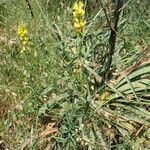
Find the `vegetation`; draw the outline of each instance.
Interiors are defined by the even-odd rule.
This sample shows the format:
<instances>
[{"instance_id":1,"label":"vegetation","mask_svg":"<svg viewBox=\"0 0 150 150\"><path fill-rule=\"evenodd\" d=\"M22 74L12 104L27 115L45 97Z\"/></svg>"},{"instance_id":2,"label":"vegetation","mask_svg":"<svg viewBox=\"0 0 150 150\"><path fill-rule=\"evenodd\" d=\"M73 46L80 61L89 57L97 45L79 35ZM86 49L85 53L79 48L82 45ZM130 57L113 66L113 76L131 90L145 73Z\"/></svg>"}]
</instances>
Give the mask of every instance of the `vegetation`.
<instances>
[{"instance_id":1,"label":"vegetation","mask_svg":"<svg viewBox=\"0 0 150 150\"><path fill-rule=\"evenodd\" d=\"M0 41L1 45L0 50L0 66L1 70L0 75L0 149L21 150L87 150L146 150L150 149L150 84L150 55L149 51L150 23L150 0L114 0L110 1L106 0L81 1L69 0L64 1L56 0L4 0L0 2Z\"/></svg>"}]
</instances>

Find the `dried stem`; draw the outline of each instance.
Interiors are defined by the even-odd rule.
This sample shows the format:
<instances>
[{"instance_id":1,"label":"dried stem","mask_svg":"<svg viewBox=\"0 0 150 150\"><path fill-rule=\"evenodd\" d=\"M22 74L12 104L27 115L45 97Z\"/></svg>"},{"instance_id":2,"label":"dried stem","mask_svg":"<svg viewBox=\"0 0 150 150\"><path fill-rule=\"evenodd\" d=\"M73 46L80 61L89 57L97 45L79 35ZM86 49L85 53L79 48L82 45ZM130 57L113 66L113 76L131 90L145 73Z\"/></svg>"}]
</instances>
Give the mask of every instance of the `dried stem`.
<instances>
[{"instance_id":1,"label":"dried stem","mask_svg":"<svg viewBox=\"0 0 150 150\"><path fill-rule=\"evenodd\" d=\"M28 0L25 0L25 1L28 6L28 8L30 12L32 17L34 18L34 16L32 8Z\"/></svg>"},{"instance_id":2,"label":"dried stem","mask_svg":"<svg viewBox=\"0 0 150 150\"><path fill-rule=\"evenodd\" d=\"M106 67L104 76L104 80L107 81L109 80L112 72L110 70L112 62L112 58L115 50L116 40L117 33L118 27L118 23L120 14L122 10L121 7L122 9L124 0L117 0L116 3L116 7L114 13L114 21L111 25L111 32L109 40L109 48L108 61Z\"/></svg>"}]
</instances>

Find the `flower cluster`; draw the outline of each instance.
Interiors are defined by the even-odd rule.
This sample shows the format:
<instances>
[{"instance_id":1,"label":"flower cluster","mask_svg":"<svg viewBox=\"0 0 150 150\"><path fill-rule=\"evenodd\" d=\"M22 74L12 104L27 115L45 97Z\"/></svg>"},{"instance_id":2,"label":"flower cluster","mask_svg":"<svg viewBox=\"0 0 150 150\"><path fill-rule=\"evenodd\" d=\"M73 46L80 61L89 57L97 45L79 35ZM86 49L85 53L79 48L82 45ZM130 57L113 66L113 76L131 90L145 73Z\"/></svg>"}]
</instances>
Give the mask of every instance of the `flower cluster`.
<instances>
[{"instance_id":1,"label":"flower cluster","mask_svg":"<svg viewBox=\"0 0 150 150\"><path fill-rule=\"evenodd\" d=\"M22 48L21 52L27 51L26 50L26 48L29 40L28 37L28 32L25 25L24 24L20 24L18 27L18 35L22 43Z\"/></svg>"},{"instance_id":2,"label":"flower cluster","mask_svg":"<svg viewBox=\"0 0 150 150\"><path fill-rule=\"evenodd\" d=\"M79 1L76 1L74 4L73 9L74 23L74 29L77 34L81 34L83 32L85 25L84 15L85 13L84 6L83 2Z\"/></svg>"}]
</instances>

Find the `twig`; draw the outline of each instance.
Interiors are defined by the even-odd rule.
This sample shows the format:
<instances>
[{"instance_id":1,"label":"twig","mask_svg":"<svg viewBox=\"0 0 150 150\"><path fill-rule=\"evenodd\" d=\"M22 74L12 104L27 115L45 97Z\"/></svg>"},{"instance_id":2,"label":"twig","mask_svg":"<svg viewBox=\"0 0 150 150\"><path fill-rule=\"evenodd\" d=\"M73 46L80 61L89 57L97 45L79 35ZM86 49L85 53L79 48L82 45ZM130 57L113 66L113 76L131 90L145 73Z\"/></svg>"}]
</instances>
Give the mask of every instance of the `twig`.
<instances>
[{"instance_id":1,"label":"twig","mask_svg":"<svg viewBox=\"0 0 150 150\"><path fill-rule=\"evenodd\" d=\"M137 137L144 127L144 125L142 125L136 133L135 136Z\"/></svg>"},{"instance_id":2,"label":"twig","mask_svg":"<svg viewBox=\"0 0 150 150\"><path fill-rule=\"evenodd\" d=\"M124 0L117 0L116 4L116 8L114 12L114 22L111 26L111 32L109 40L109 49L108 60L105 71L104 76L104 80L108 81L111 75L110 69L112 62L112 57L114 53L115 49L116 39L118 27L118 23L120 14L122 10L121 8L123 7Z\"/></svg>"},{"instance_id":3,"label":"twig","mask_svg":"<svg viewBox=\"0 0 150 150\"><path fill-rule=\"evenodd\" d=\"M28 0L25 0L25 1L28 6L28 8L30 12L32 17L34 18L34 16L32 8Z\"/></svg>"}]
</instances>

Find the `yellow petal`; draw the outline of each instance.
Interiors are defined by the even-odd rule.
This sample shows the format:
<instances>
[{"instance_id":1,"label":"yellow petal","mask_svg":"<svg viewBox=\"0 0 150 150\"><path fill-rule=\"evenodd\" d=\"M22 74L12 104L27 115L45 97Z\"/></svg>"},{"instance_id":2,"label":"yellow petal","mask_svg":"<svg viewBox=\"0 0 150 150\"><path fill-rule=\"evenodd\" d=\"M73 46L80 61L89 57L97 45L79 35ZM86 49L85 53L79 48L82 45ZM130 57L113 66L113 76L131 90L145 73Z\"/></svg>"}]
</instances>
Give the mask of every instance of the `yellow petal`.
<instances>
[{"instance_id":1,"label":"yellow petal","mask_svg":"<svg viewBox=\"0 0 150 150\"><path fill-rule=\"evenodd\" d=\"M78 7L82 9L84 6L83 2L79 1L78 3Z\"/></svg>"},{"instance_id":2,"label":"yellow petal","mask_svg":"<svg viewBox=\"0 0 150 150\"><path fill-rule=\"evenodd\" d=\"M73 8L73 10L77 10L78 8L78 4L79 3L75 2Z\"/></svg>"}]
</instances>

